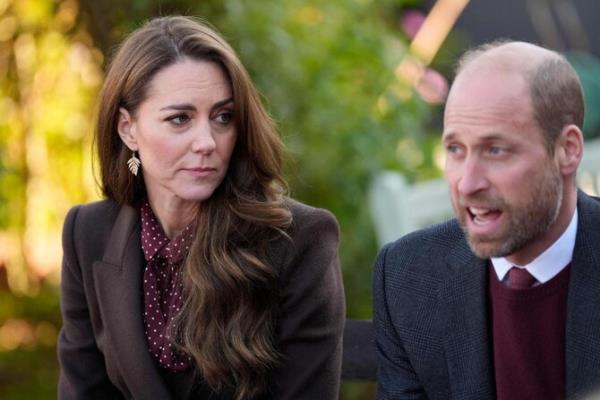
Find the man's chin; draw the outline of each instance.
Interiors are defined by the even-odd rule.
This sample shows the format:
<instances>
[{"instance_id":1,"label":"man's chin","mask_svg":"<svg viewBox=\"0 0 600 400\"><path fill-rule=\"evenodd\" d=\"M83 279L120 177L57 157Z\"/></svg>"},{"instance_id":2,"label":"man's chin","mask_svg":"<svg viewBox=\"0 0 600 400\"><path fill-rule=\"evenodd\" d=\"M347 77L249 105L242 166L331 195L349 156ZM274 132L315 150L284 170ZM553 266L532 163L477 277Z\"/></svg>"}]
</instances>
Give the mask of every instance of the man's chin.
<instances>
[{"instance_id":1,"label":"man's chin","mask_svg":"<svg viewBox=\"0 0 600 400\"><path fill-rule=\"evenodd\" d=\"M459 223L465 237L472 252L476 255L481 258L485 258L492 257L488 254L493 254L497 249L499 241L497 239L490 237L484 237L480 235L476 235L471 233L466 222L467 216L461 215L459 219Z\"/></svg>"},{"instance_id":2,"label":"man's chin","mask_svg":"<svg viewBox=\"0 0 600 400\"><path fill-rule=\"evenodd\" d=\"M467 236L467 240L470 248L473 253L478 257L484 259L494 257L504 257L510 254L505 248L503 241L498 239L494 240L483 240L479 238L474 238L470 236Z\"/></svg>"}]
</instances>

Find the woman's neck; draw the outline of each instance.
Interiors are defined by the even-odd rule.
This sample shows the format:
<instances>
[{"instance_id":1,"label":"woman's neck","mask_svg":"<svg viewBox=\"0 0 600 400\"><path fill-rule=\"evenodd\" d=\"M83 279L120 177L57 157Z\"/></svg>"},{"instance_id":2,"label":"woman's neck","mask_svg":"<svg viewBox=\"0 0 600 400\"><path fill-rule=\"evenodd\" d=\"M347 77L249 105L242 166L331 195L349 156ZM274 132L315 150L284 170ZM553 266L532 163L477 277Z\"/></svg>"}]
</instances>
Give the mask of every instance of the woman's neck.
<instances>
[{"instance_id":1,"label":"woman's neck","mask_svg":"<svg viewBox=\"0 0 600 400\"><path fill-rule=\"evenodd\" d=\"M149 195L148 201L164 232L169 239L173 239L189 225L194 219L196 215L198 207L198 203L194 201L186 201L174 196L166 199L161 199L153 198Z\"/></svg>"}]
</instances>

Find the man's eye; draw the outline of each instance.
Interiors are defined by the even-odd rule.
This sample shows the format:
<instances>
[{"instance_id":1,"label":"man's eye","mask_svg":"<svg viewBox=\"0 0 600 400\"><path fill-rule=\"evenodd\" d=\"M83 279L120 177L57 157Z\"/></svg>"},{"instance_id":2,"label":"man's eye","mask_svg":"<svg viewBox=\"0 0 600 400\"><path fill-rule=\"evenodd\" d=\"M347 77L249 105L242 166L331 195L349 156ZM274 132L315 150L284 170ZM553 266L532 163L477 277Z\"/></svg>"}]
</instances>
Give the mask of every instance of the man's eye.
<instances>
[{"instance_id":1,"label":"man's eye","mask_svg":"<svg viewBox=\"0 0 600 400\"><path fill-rule=\"evenodd\" d=\"M490 146L488 150L488 152L492 155L501 155L506 153L506 149L504 147L496 146Z\"/></svg>"},{"instance_id":2,"label":"man's eye","mask_svg":"<svg viewBox=\"0 0 600 400\"><path fill-rule=\"evenodd\" d=\"M450 144L446 146L446 152L449 154L457 154L459 153L461 149L460 146L454 144Z\"/></svg>"},{"instance_id":3,"label":"man's eye","mask_svg":"<svg viewBox=\"0 0 600 400\"><path fill-rule=\"evenodd\" d=\"M218 114L215 118L215 122L216 121L221 124L226 125L230 123L233 117L233 113L229 111L225 111L227 112L222 112Z\"/></svg>"},{"instance_id":4,"label":"man's eye","mask_svg":"<svg viewBox=\"0 0 600 400\"><path fill-rule=\"evenodd\" d=\"M175 125L182 125L189 121L190 117L185 114L176 114L178 115L174 115L167 118L167 120Z\"/></svg>"}]
</instances>

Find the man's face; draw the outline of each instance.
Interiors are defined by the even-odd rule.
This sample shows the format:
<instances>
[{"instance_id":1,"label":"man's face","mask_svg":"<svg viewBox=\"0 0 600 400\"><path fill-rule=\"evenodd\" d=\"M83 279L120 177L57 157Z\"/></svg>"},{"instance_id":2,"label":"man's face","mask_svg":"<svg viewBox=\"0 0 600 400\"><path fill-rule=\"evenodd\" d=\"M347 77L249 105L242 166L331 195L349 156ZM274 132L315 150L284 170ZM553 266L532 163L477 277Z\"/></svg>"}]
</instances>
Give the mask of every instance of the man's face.
<instances>
[{"instance_id":1,"label":"man's face","mask_svg":"<svg viewBox=\"0 0 600 400\"><path fill-rule=\"evenodd\" d=\"M544 142L543 134L535 121L527 85L521 74L515 72L475 70L458 77L449 96L444 117L443 143L446 150L445 174L448 182L453 205L457 217L466 235L472 251L481 258L504 257L519 259L519 254L528 254L530 248L543 241L557 218L562 204L563 180L553 156L549 155Z\"/></svg>"}]
</instances>

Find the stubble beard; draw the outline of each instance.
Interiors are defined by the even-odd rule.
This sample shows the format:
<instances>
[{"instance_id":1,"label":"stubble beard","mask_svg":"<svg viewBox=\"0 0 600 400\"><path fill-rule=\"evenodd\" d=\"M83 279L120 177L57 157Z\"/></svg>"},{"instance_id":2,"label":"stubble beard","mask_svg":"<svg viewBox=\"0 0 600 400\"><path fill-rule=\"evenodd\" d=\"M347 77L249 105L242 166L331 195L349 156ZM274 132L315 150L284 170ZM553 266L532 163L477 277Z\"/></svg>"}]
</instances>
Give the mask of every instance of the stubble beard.
<instances>
[{"instance_id":1,"label":"stubble beard","mask_svg":"<svg viewBox=\"0 0 600 400\"><path fill-rule=\"evenodd\" d=\"M472 199L501 209L508 219L501 231L490 235L484 235L474 236L470 235L465 220L470 217L464 207L455 205L455 213L469 245L473 253L483 259L493 257L506 257L520 250L536 239L544 235L557 220L561 208L563 197L563 184L560 174L552 165L548 167L552 169L546 172L543 178L536 181L526 201L522 204L508 204L502 199L489 198L484 195L472 197Z\"/></svg>"}]
</instances>

